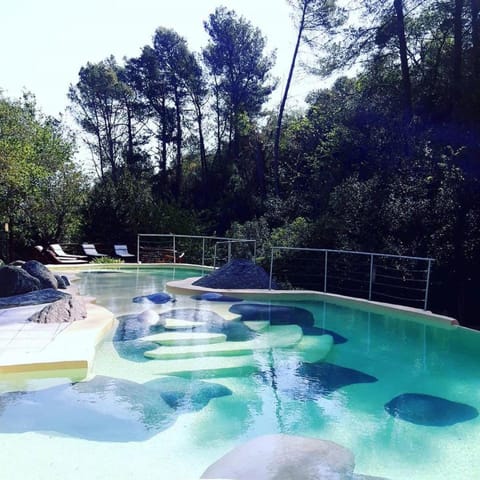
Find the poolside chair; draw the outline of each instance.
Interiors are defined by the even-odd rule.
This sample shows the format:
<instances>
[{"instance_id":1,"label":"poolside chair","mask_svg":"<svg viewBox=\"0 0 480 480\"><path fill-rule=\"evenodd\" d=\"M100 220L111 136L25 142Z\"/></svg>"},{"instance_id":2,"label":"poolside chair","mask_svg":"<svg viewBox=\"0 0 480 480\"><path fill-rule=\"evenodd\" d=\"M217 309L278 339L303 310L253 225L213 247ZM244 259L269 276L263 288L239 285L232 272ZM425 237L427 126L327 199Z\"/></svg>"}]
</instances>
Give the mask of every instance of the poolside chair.
<instances>
[{"instance_id":1,"label":"poolside chair","mask_svg":"<svg viewBox=\"0 0 480 480\"><path fill-rule=\"evenodd\" d=\"M34 246L34 251L38 254L36 255L41 255L41 258L35 258L43 263L52 264L66 264L70 265L81 264L85 264L89 262L86 258L76 258L57 256L54 251L48 248L44 249L40 246Z\"/></svg>"},{"instance_id":2,"label":"poolside chair","mask_svg":"<svg viewBox=\"0 0 480 480\"><path fill-rule=\"evenodd\" d=\"M114 250L115 256L116 256L127 261L129 260L127 259L131 259L135 258L135 255L128 252L128 248L127 245L114 245Z\"/></svg>"},{"instance_id":3,"label":"poolside chair","mask_svg":"<svg viewBox=\"0 0 480 480\"><path fill-rule=\"evenodd\" d=\"M61 257L67 259L81 259L85 260L89 258L85 255L75 255L66 253L60 245L61 244L50 244L48 248L51 251L58 257Z\"/></svg>"},{"instance_id":4,"label":"poolside chair","mask_svg":"<svg viewBox=\"0 0 480 480\"><path fill-rule=\"evenodd\" d=\"M97 258L106 257L107 255L98 252L94 244L82 243L82 248L85 254L88 258Z\"/></svg>"}]
</instances>

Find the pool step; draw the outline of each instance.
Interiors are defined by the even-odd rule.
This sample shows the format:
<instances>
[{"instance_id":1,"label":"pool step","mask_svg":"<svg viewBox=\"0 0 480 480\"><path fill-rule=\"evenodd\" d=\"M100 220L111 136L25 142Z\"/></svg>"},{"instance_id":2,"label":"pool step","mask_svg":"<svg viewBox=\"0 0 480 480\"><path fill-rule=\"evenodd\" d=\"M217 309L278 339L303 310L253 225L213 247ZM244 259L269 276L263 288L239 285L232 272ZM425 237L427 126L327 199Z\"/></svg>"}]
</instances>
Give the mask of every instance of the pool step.
<instances>
[{"instance_id":1,"label":"pool step","mask_svg":"<svg viewBox=\"0 0 480 480\"><path fill-rule=\"evenodd\" d=\"M192 329L200 327L205 325L205 322L184 320L172 318L167 318L166 320L165 329L170 330L179 330Z\"/></svg>"},{"instance_id":2,"label":"pool step","mask_svg":"<svg viewBox=\"0 0 480 480\"><path fill-rule=\"evenodd\" d=\"M161 345L170 346L197 345L205 345L226 342L226 335L219 333L191 332L164 332L144 337L143 340L150 341Z\"/></svg>"},{"instance_id":3,"label":"pool step","mask_svg":"<svg viewBox=\"0 0 480 480\"><path fill-rule=\"evenodd\" d=\"M247 355L257 350L262 350L274 348L290 347L296 344L301 340L303 336L301 328L296 325L286 325L284 326L272 326L267 328L256 338L252 340L241 342L227 342L211 344L180 346L162 346L154 350L148 351L144 353L145 357L156 359L172 359L189 358L207 356L226 356Z\"/></svg>"},{"instance_id":4,"label":"pool step","mask_svg":"<svg viewBox=\"0 0 480 480\"><path fill-rule=\"evenodd\" d=\"M270 322L268 321L243 321L244 324L250 329L255 331L260 332L264 330L270 326Z\"/></svg>"}]
</instances>

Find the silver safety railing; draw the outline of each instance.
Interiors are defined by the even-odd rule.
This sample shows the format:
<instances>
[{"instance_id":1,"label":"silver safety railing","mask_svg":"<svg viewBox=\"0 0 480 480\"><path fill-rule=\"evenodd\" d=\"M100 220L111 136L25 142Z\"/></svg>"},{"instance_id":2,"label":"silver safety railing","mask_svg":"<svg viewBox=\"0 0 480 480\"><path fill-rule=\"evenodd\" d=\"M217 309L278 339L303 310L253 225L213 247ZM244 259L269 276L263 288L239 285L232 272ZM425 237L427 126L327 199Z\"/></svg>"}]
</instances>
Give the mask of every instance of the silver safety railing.
<instances>
[{"instance_id":1,"label":"silver safety railing","mask_svg":"<svg viewBox=\"0 0 480 480\"><path fill-rule=\"evenodd\" d=\"M253 245L253 254L249 255L255 260L256 254L256 241L249 239L243 239L224 237L194 235L172 234L137 234L137 250L136 254L138 263L185 263L208 267L216 266L219 260L217 249L217 245L226 243L228 251L228 258L232 258L232 244L244 244Z\"/></svg>"},{"instance_id":2,"label":"silver safety railing","mask_svg":"<svg viewBox=\"0 0 480 480\"><path fill-rule=\"evenodd\" d=\"M276 280L283 288L294 289L300 288L340 294L371 300L402 304L427 309L432 264L435 260L431 258L356 251L325 249L286 247L271 247L269 288L271 288Z\"/></svg>"}]
</instances>

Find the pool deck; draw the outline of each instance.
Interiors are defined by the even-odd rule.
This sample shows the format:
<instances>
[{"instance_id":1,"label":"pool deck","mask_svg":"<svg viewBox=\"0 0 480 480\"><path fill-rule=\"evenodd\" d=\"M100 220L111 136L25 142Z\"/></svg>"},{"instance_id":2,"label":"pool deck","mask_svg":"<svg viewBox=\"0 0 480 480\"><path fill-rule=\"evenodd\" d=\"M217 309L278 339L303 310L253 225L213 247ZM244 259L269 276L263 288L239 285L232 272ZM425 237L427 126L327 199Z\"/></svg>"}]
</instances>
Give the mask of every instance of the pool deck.
<instances>
[{"instance_id":1,"label":"pool deck","mask_svg":"<svg viewBox=\"0 0 480 480\"><path fill-rule=\"evenodd\" d=\"M114 316L110 311L93 303L94 299L82 297L86 307L87 315L85 319L73 322L42 324L30 322L27 318L44 307L44 304L4 309L0 309L0 375L17 374L38 374L55 372L55 376L72 376L76 378L83 378L87 377L93 364L96 346L111 329L115 321ZM76 295L75 287L68 292Z\"/></svg>"}]
</instances>

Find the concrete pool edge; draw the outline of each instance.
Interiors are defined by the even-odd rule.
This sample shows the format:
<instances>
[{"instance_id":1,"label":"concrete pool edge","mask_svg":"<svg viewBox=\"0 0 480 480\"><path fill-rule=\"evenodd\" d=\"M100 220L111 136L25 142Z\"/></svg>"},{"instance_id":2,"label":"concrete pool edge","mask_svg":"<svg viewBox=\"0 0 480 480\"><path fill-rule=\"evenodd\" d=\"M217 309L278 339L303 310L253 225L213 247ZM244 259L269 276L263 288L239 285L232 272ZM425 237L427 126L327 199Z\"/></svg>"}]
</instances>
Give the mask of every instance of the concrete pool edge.
<instances>
[{"instance_id":1,"label":"concrete pool edge","mask_svg":"<svg viewBox=\"0 0 480 480\"><path fill-rule=\"evenodd\" d=\"M64 372L69 377L68 371L76 377L87 377L92 368L96 352L96 347L111 330L115 320L113 313L103 307L90 303L86 303L87 318L65 325L59 324L63 329L57 333L54 333L45 345L38 348L35 344L37 337L32 337L26 341L21 339L21 323L18 328L19 332L11 342L9 346L3 348L0 357L0 375L17 374L41 374L47 372L56 372L56 376L62 376ZM46 324L38 324L33 326L36 330L39 337Z\"/></svg>"},{"instance_id":2,"label":"concrete pool edge","mask_svg":"<svg viewBox=\"0 0 480 480\"><path fill-rule=\"evenodd\" d=\"M192 285L199 277L193 277L183 280L176 280L167 282L166 288L170 293L188 295L198 294L212 292L221 293L230 296L247 299L264 299L267 297L278 300L308 301L309 300L322 300L342 306L355 308L373 313L388 315L394 315L403 319L410 320L446 328L455 328L460 326L457 320L453 318L428 311L405 306L377 302L334 294L314 291L304 290L286 291L288 290L248 289L214 289Z\"/></svg>"}]
</instances>

